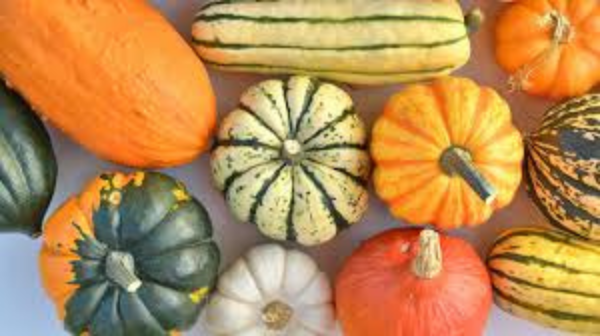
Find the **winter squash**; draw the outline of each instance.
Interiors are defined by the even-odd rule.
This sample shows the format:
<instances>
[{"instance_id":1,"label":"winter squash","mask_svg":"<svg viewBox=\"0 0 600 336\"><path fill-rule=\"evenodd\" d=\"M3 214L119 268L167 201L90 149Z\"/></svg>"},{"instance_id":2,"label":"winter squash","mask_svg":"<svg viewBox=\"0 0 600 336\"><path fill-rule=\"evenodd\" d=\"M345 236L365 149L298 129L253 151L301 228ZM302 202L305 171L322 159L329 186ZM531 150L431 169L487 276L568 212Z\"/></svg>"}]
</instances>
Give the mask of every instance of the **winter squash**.
<instances>
[{"instance_id":1,"label":"winter squash","mask_svg":"<svg viewBox=\"0 0 600 336\"><path fill-rule=\"evenodd\" d=\"M404 230L396 229L385 232L366 241L346 261L341 272L337 277L335 291L337 314L345 336L363 336L367 335L388 336L433 336L437 335L460 336L482 336L492 301L492 294L489 276L483 263L472 247L461 239L439 234L432 230Z\"/></svg>"},{"instance_id":2,"label":"winter squash","mask_svg":"<svg viewBox=\"0 0 600 336\"><path fill-rule=\"evenodd\" d=\"M521 163L523 155L522 137L512 123L510 110L506 102L492 89L480 86L468 79L447 77L426 85L413 85L391 98L375 125L372 136L371 151L376 166L374 178L377 193L390 207L393 215L415 224L430 223L440 228L446 229L483 223L491 216L494 210L504 207L512 200L521 180Z\"/></svg>"},{"instance_id":3,"label":"winter squash","mask_svg":"<svg viewBox=\"0 0 600 336\"><path fill-rule=\"evenodd\" d=\"M43 124L19 96L0 83L0 232L18 232L37 237L41 232L43 219L54 191L57 172L57 166L51 142Z\"/></svg>"},{"instance_id":4,"label":"winter squash","mask_svg":"<svg viewBox=\"0 0 600 336\"><path fill-rule=\"evenodd\" d=\"M474 11L465 17L457 1L419 0L383 0L375 1L353 0L321 1L213 1L206 4L197 15L192 29L193 41L196 51L206 63L227 71L243 71L261 73L306 74L342 82L373 85L390 83L409 82L446 75L465 64L470 56L469 30L475 29L482 20L481 11Z\"/></svg>"},{"instance_id":5,"label":"winter squash","mask_svg":"<svg viewBox=\"0 0 600 336\"><path fill-rule=\"evenodd\" d=\"M45 227L40 258L40 265L43 287L54 302L60 318L64 319L66 328L74 335L88 334L92 336L125 336L171 335L192 325L198 317L201 305L216 282L220 255L218 247L212 239L212 229L209 217L203 206L189 194L181 183L164 174L139 172L128 175L118 173L104 174L96 178L78 195L71 198L50 218Z\"/></svg>"},{"instance_id":6,"label":"winter squash","mask_svg":"<svg viewBox=\"0 0 600 336\"><path fill-rule=\"evenodd\" d=\"M288 80L268 80L251 87L242 96L240 106L223 120L211 158L212 172L216 185L224 194L231 210L238 220L255 224L263 234L278 240L291 240L307 245L319 244L330 240L341 230L359 221L367 208L368 192L366 187L370 168L365 127L355 111L351 97L336 86L308 77L293 77Z\"/></svg>"},{"instance_id":7,"label":"winter squash","mask_svg":"<svg viewBox=\"0 0 600 336\"><path fill-rule=\"evenodd\" d=\"M509 83L513 89L523 90L532 94L558 99L583 95L600 81L600 49L597 42L600 31L600 3L596 0L581 0L577 1L561 0L522 0L509 5L499 16L496 26L496 57L500 65L511 74Z\"/></svg>"},{"instance_id":8,"label":"winter squash","mask_svg":"<svg viewBox=\"0 0 600 336\"><path fill-rule=\"evenodd\" d=\"M86 1L55 0L51 1L23 0L19 1L0 1L0 43L3 51L0 55L0 73L38 112L77 142L100 157L125 165L141 167L166 167L189 162L208 146L215 123L215 101L211 86L202 64L188 45L158 12L148 2L132 0Z\"/></svg>"},{"instance_id":9,"label":"winter squash","mask_svg":"<svg viewBox=\"0 0 600 336\"><path fill-rule=\"evenodd\" d=\"M203 318L204 325L212 335L264 335L275 336L294 335L317 336L331 335L335 325L335 317L332 301L332 294L328 278L308 255L296 250L287 250L275 243L254 247L243 257L237 260L219 279L217 292L210 300L205 310Z\"/></svg>"},{"instance_id":10,"label":"winter squash","mask_svg":"<svg viewBox=\"0 0 600 336\"><path fill-rule=\"evenodd\" d=\"M600 94L590 94L556 106L547 112L539 129L526 138L527 155L526 166L527 181L531 197L553 225L586 238L600 240Z\"/></svg>"},{"instance_id":11,"label":"winter squash","mask_svg":"<svg viewBox=\"0 0 600 336\"><path fill-rule=\"evenodd\" d=\"M600 245L592 243L557 230L550 230L539 228L519 228L507 231L497 240L488 257L488 265L491 273L496 303L504 310L514 315L548 327L556 328L573 333L589 335L600 333L600 259Z\"/></svg>"}]
</instances>

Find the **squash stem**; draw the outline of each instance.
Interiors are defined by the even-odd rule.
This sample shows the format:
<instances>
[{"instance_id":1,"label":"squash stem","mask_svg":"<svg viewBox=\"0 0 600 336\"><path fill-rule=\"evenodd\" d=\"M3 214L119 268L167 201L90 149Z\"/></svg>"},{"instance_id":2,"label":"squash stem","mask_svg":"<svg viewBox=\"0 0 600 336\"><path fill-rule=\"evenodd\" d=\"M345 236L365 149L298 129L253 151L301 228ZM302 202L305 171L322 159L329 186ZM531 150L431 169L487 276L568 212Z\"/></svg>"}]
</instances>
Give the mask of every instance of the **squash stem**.
<instances>
[{"instance_id":1,"label":"squash stem","mask_svg":"<svg viewBox=\"0 0 600 336\"><path fill-rule=\"evenodd\" d=\"M293 310L290 306L285 303L276 300L272 302L265 306L262 312L262 319L268 329L276 331L281 331L285 329L288 325L292 318L293 314Z\"/></svg>"},{"instance_id":2,"label":"squash stem","mask_svg":"<svg viewBox=\"0 0 600 336\"><path fill-rule=\"evenodd\" d=\"M282 151L282 155L288 162L295 163L301 159L303 155L303 150L302 146L298 140L292 139L288 139L284 141Z\"/></svg>"},{"instance_id":3,"label":"squash stem","mask_svg":"<svg viewBox=\"0 0 600 336\"><path fill-rule=\"evenodd\" d=\"M412 264L414 274L420 278L427 279L432 279L436 277L441 273L443 265L439 234L433 230L429 229L425 229L421 231L419 238L419 250L417 255Z\"/></svg>"},{"instance_id":4,"label":"squash stem","mask_svg":"<svg viewBox=\"0 0 600 336\"><path fill-rule=\"evenodd\" d=\"M113 251L107 255L105 262L105 268L106 276L112 281L130 293L134 293L141 287L142 283L140 279L135 274L135 265L134 260L131 254L125 252Z\"/></svg>"},{"instance_id":5,"label":"squash stem","mask_svg":"<svg viewBox=\"0 0 600 336\"><path fill-rule=\"evenodd\" d=\"M440 161L442 169L450 176L458 175L464 179L467 183L484 202L489 205L497 198L497 191L491 184L478 170L473 163L471 154L465 149L455 146L451 146L443 152Z\"/></svg>"},{"instance_id":6,"label":"squash stem","mask_svg":"<svg viewBox=\"0 0 600 336\"><path fill-rule=\"evenodd\" d=\"M482 25L485 20L485 16L482 10L478 8L474 8L466 14L464 18L464 21L466 26L469 33L474 33L478 31Z\"/></svg>"}]
</instances>

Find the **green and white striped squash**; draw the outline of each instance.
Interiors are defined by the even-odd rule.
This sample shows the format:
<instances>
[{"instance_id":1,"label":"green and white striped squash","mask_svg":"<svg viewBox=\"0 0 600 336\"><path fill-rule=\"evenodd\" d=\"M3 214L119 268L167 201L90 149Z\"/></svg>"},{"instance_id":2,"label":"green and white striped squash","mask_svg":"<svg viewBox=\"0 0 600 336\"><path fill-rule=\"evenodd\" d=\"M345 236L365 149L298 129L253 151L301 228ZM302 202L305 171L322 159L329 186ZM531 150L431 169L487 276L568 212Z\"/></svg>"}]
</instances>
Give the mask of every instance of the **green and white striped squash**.
<instances>
[{"instance_id":1,"label":"green and white striped squash","mask_svg":"<svg viewBox=\"0 0 600 336\"><path fill-rule=\"evenodd\" d=\"M600 241L600 94L590 94L569 101L550 109L546 114L540 128L527 138L527 179L531 197L553 225L586 238Z\"/></svg>"},{"instance_id":2,"label":"green and white striped squash","mask_svg":"<svg viewBox=\"0 0 600 336\"><path fill-rule=\"evenodd\" d=\"M316 245L330 240L341 230L359 221L368 207L367 183L370 170L370 158L367 151L367 136L364 124L356 113L350 96L338 87L312 78L299 76L287 80L268 80L251 87L243 94L240 105L223 120L211 158L212 172L216 185L224 194L231 210L239 221L256 224L262 233L274 239L296 241L305 245Z\"/></svg>"},{"instance_id":3,"label":"green and white striped squash","mask_svg":"<svg viewBox=\"0 0 600 336\"><path fill-rule=\"evenodd\" d=\"M475 14L465 17L458 3L453 0L381 0L375 1L353 0L273 0L269 1L251 0L218 0L207 3L197 15L192 30L195 49L206 63L224 70L266 73L307 74L347 83L372 85L415 81L447 75L467 62L470 56L469 28L476 25L480 16Z\"/></svg>"},{"instance_id":4,"label":"green and white striped squash","mask_svg":"<svg viewBox=\"0 0 600 336\"><path fill-rule=\"evenodd\" d=\"M504 310L514 315L542 325L580 334L600 334L600 245L557 230L551 230L539 228L518 228L506 232L497 240L488 257L488 265L492 280L496 303Z\"/></svg>"}]
</instances>

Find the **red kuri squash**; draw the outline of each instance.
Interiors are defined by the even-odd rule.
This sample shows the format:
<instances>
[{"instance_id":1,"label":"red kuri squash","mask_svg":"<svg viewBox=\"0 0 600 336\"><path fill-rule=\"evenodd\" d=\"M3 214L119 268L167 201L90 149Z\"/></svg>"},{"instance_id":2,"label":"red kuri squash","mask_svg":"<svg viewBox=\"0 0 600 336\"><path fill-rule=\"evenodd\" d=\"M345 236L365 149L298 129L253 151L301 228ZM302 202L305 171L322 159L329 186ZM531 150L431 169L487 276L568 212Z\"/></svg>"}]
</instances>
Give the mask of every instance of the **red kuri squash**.
<instances>
[{"instance_id":1,"label":"red kuri squash","mask_svg":"<svg viewBox=\"0 0 600 336\"><path fill-rule=\"evenodd\" d=\"M396 229L381 234L365 242L346 262L336 281L336 295L338 314L345 336L459 336L481 335L492 303L492 293L489 276L484 265L475 251L467 242L457 238L441 235L432 230L406 230Z\"/></svg>"}]
</instances>

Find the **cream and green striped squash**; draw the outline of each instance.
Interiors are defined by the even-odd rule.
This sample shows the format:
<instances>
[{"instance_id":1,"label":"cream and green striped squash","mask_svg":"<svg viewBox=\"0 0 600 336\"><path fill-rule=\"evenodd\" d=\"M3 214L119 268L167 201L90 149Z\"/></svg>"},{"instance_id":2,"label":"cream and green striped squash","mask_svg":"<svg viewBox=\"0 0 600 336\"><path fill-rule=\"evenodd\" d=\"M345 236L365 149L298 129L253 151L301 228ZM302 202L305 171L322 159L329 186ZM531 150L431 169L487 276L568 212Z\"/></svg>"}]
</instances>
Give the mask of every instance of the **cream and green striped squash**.
<instances>
[{"instance_id":1,"label":"cream and green striped squash","mask_svg":"<svg viewBox=\"0 0 600 336\"><path fill-rule=\"evenodd\" d=\"M600 241L600 94L590 94L553 107L547 112L539 129L527 138L527 177L530 194L535 202L553 225L586 238Z\"/></svg>"},{"instance_id":2,"label":"cream and green striped squash","mask_svg":"<svg viewBox=\"0 0 600 336\"><path fill-rule=\"evenodd\" d=\"M368 201L367 183L370 170L370 160L367 150L367 136L365 127L354 109L353 103L348 94L334 85L320 82L314 78L298 76L287 80L268 80L251 87L243 94L240 105L224 119L217 136L217 141L211 157L212 173L217 186L224 194L231 210L238 220L255 224L263 234L274 239L296 241L305 245L316 245L330 240L341 230L359 221L366 210Z\"/></svg>"},{"instance_id":3,"label":"cream and green striped squash","mask_svg":"<svg viewBox=\"0 0 600 336\"><path fill-rule=\"evenodd\" d=\"M488 257L488 266L492 280L496 303L504 310L514 315L542 325L580 334L600 334L600 245L557 230L551 230L539 228L519 228L508 231L497 240Z\"/></svg>"},{"instance_id":4,"label":"cream and green striped squash","mask_svg":"<svg viewBox=\"0 0 600 336\"><path fill-rule=\"evenodd\" d=\"M480 17L477 10L465 18L458 2L451 0L379 0L375 1L355 0L218 0L207 3L197 15L192 30L193 39L196 50L205 62L224 70L266 73L305 74L348 83L369 85L417 81L446 75L465 64L470 56L469 27L475 27Z\"/></svg>"}]
</instances>

